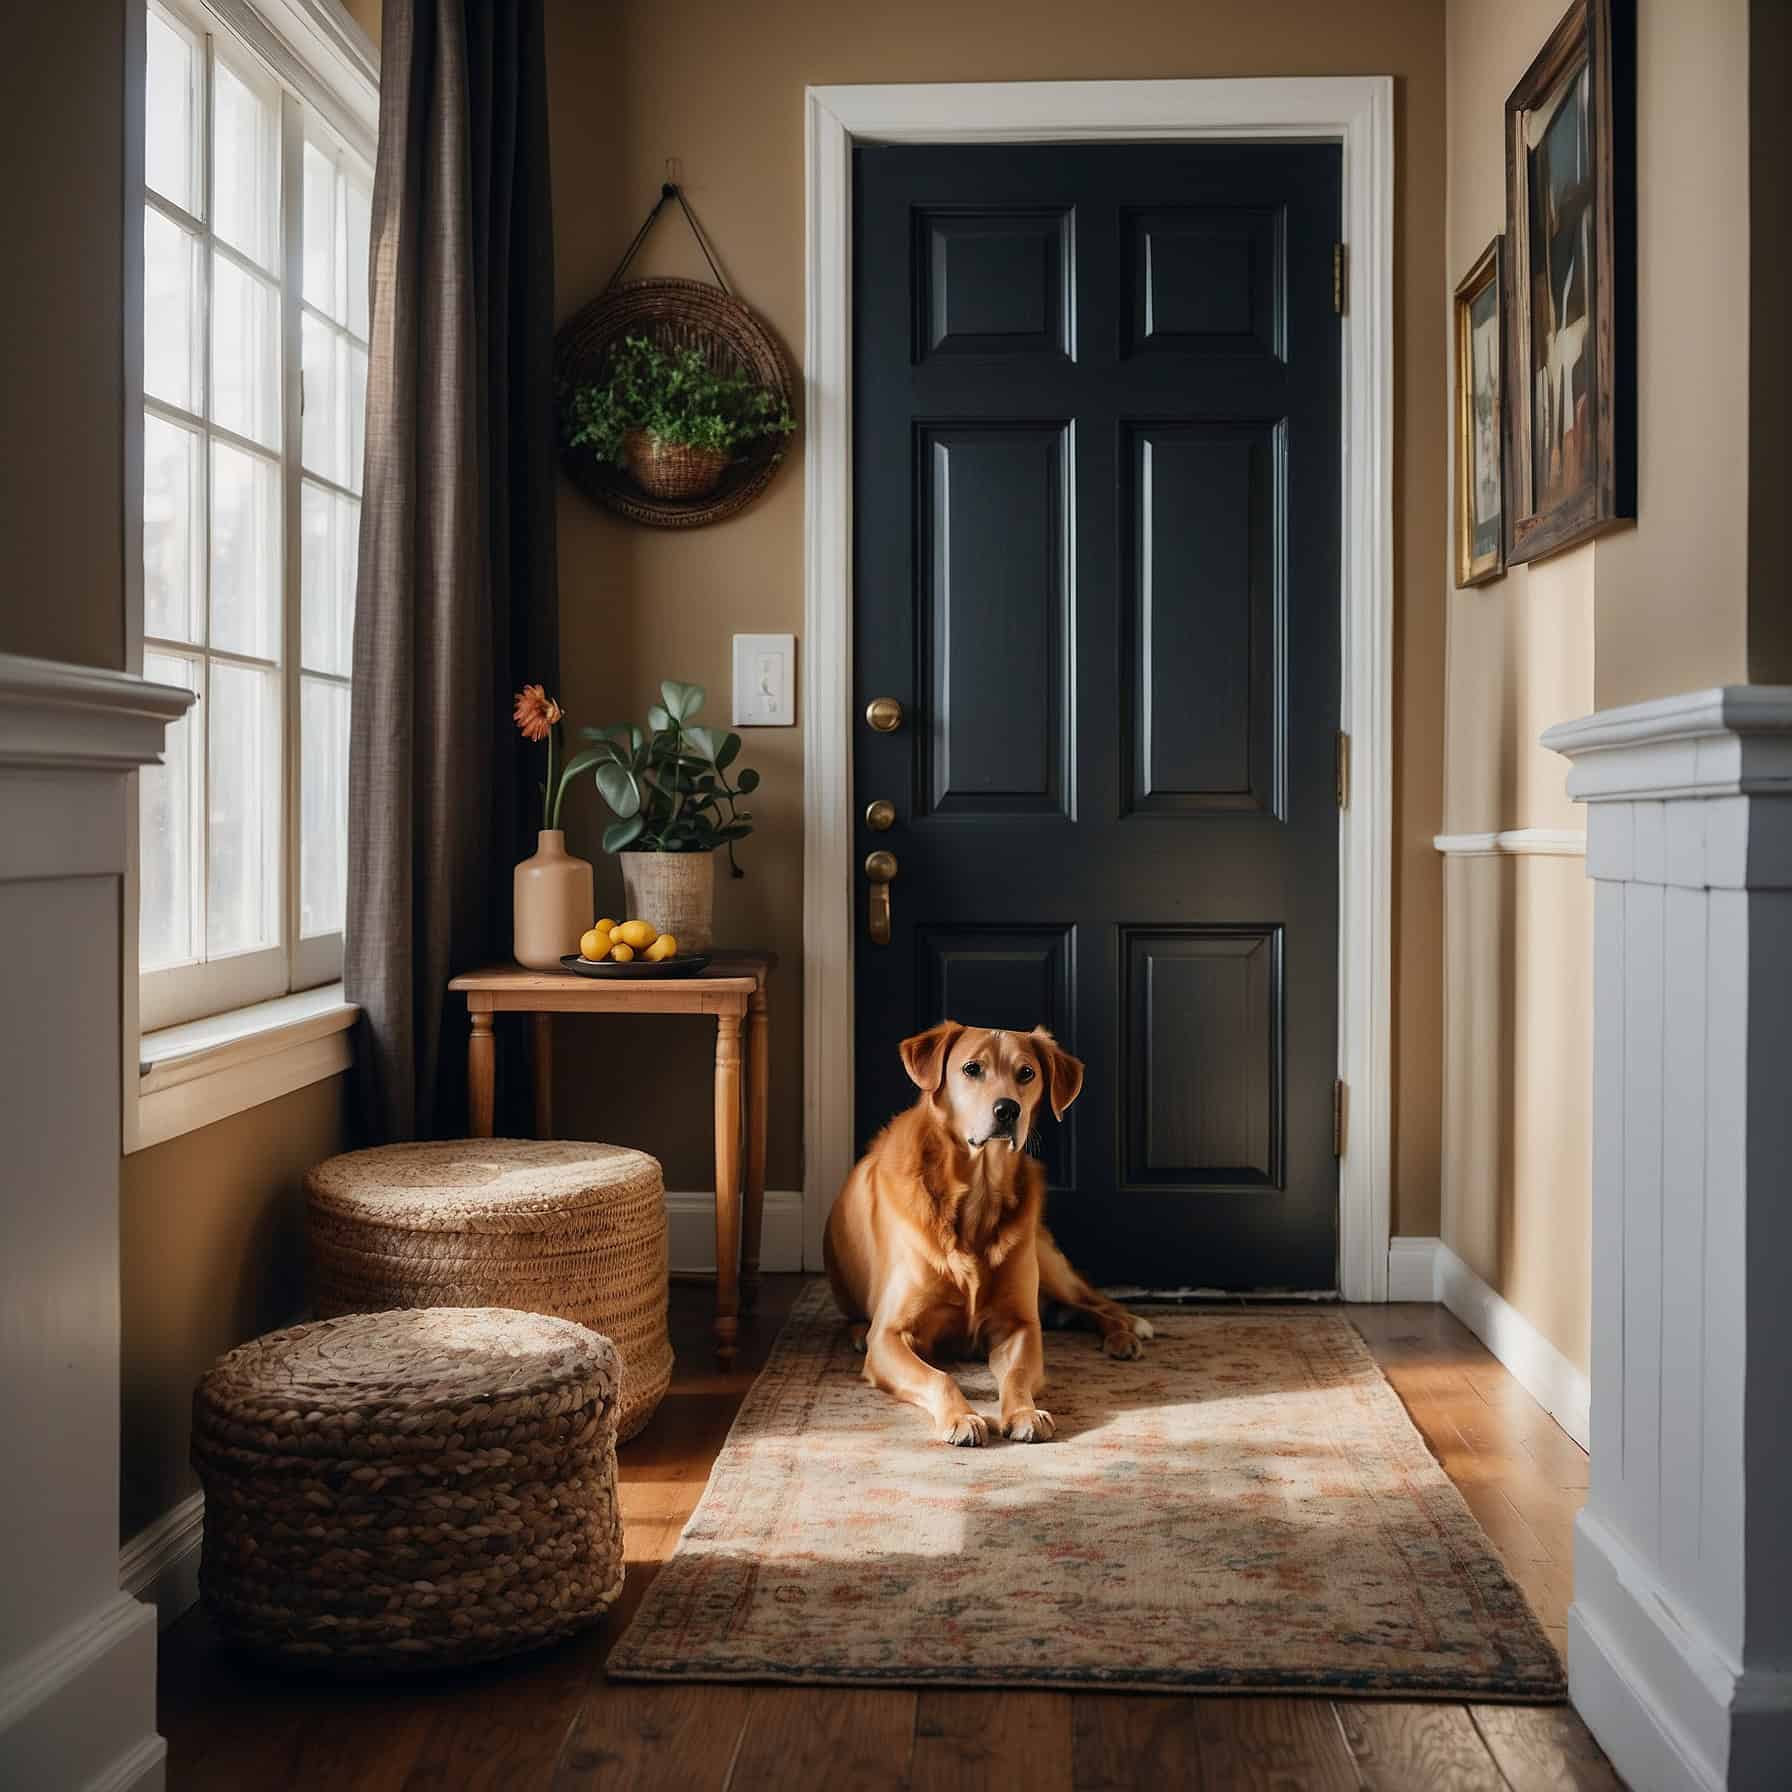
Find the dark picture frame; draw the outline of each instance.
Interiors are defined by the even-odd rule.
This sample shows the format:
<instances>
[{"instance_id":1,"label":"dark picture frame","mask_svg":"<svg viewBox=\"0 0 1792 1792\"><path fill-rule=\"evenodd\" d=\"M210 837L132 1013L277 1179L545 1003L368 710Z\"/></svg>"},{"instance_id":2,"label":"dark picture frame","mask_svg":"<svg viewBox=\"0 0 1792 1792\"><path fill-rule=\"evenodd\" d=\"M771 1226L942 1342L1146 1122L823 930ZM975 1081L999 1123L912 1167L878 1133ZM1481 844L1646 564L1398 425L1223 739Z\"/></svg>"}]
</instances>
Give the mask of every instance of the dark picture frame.
<instances>
[{"instance_id":1,"label":"dark picture frame","mask_svg":"<svg viewBox=\"0 0 1792 1792\"><path fill-rule=\"evenodd\" d=\"M1505 414L1507 402L1504 237L1495 236L1455 288L1453 308L1455 380L1455 583L1459 589L1479 585L1504 576L1506 566Z\"/></svg>"},{"instance_id":2,"label":"dark picture frame","mask_svg":"<svg viewBox=\"0 0 1792 1792\"><path fill-rule=\"evenodd\" d=\"M1635 516L1635 69L1633 0L1576 0L1507 100L1506 359L1506 561L1521 564L1565 548Z\"/></svg>"}]
</instances>

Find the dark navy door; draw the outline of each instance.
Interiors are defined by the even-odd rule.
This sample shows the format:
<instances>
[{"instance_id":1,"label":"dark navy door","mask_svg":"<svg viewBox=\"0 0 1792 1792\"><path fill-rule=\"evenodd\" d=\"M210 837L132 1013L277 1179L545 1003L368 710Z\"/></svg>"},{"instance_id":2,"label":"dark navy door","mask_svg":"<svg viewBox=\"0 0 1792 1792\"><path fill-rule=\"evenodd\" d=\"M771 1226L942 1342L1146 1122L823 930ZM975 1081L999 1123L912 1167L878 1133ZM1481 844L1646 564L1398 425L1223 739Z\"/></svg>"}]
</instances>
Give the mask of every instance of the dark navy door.
<instances>
[{"instance_id":1,"label":"dark navy door","mask_svg":"<svg viewBox=\"0 0 1792 1792\"><path fill-rule=\"evenodd\" d=\"M1340 360L1331 284L1341 161L1335 145L861 148L855 178L856 1121L861 1141L913 1097L894 1052L900 1038L946 1016L993 1026L1049 1025L1089 1068L1082 1100L1040 1140L1052 1184L1048 1220L1080 1268L1101 1280L1237 1289L1334 1287L1337 1225L1333 1116L1337 1021ZM863 867L880 851L895 861L881 885ZM888 942L874 917L888 895Z\"/></svg>"}]
</instances>

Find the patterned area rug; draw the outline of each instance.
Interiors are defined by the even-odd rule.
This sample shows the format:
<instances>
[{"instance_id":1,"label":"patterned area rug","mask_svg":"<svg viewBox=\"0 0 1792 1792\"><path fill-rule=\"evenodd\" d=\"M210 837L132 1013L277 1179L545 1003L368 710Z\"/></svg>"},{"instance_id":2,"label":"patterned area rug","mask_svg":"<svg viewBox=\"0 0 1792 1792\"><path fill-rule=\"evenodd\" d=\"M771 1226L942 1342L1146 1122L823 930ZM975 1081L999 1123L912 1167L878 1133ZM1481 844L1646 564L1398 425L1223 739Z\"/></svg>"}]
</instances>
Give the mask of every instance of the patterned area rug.
<instances>
[{"instance_id":1,"label":"patterned area rug","mask_svg":"<svg viewBox=\"0 0 1792 1792\"><path fill-rule=\"evenodd\" d=\"M1090 1333L1048 1333L1046 1405L1058 1422L1055 1442L956 1449L932 1442L923 1414L867 1387L825 1285L805 1289L737 1420L684 1535L607 1664L612 1678L934 1686L1320 1691L1330 1694L1475 1696L1548 1702L1565 1695L1561 1664L1518 1588L1348 1321L1333 1311L1148 1308L1158 1336L1139 1363L1110 1360ZM995 1384L980 1362L958 1370L971 1403L993 1415Z\"/></svg>"}]
</instances>

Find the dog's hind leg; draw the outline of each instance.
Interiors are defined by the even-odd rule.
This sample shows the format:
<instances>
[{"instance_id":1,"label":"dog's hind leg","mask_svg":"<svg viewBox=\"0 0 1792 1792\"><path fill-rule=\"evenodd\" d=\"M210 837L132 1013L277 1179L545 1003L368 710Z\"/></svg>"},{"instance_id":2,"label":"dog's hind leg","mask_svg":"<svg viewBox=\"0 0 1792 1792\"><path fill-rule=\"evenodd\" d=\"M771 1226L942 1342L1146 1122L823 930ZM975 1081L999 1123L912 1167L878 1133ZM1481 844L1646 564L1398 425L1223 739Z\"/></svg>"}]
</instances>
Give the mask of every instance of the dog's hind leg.
<instances>
[{"instance_id":1,"label":"dog's hind leg","mask_svg":"<svg viewBox=\"0 0 1792 1792\"><path fill-rule=\"evenodd\" d=\"M1073 1268L1043 1225L1038 1232L1036 1246L1039 1272L1039 1290L1041 1298L1089 1315L1102 1334L1104 1349L1110 1355L1124 1360L1142 1355L1141 1341L1155 1336L1150 1322L1129 1313L1125 1308L1094 1290Z\"/></svg>"}]
</instances>

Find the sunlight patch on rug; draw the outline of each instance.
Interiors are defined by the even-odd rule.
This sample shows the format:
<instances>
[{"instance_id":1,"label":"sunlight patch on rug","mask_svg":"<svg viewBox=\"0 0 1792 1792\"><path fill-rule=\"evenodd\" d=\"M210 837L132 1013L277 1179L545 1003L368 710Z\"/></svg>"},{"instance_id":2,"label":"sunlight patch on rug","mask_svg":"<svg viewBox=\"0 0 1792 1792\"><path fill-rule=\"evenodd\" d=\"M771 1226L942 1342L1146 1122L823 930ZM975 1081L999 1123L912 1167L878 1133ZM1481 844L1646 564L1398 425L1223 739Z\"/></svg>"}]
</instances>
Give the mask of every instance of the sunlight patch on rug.
<instances>
[{"instance_id":1,"label":"sunlight patch on rug","mask_svg":"<svg viewBox=\"0 0 1792 1792\"><path fill-rule=\"evenodd\" d=\"M932 1442L924 1415L868 1388L824 1284L802 1293L718 1460L697 1510L607 1665L611 1677L853 1684L1300 1691L1557 1700L1565 1693L1561 1665L1526 1601L1349 1322L1338 1311L1148 1308L1159 1335L1139 1363L1106 1358L1092 1333L1048 1333L1046 1406L1059 1422L1055 1442L958 1450ZM994 1418L995 1384L981 1363L957 1369L971 1404Z\"/></svg>"}]
</instances>

